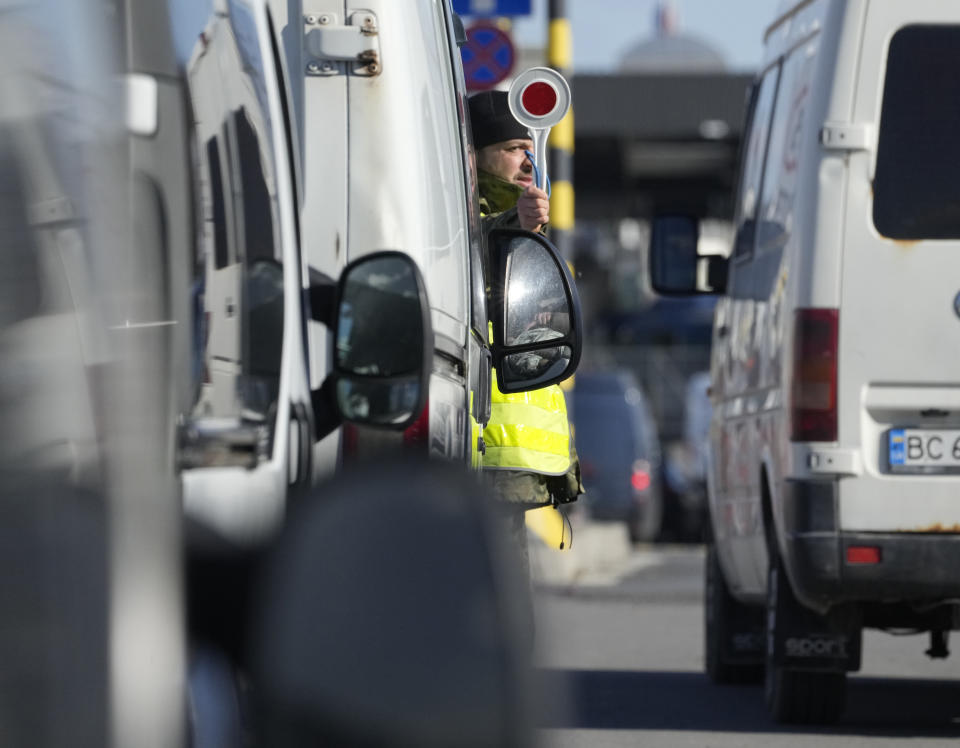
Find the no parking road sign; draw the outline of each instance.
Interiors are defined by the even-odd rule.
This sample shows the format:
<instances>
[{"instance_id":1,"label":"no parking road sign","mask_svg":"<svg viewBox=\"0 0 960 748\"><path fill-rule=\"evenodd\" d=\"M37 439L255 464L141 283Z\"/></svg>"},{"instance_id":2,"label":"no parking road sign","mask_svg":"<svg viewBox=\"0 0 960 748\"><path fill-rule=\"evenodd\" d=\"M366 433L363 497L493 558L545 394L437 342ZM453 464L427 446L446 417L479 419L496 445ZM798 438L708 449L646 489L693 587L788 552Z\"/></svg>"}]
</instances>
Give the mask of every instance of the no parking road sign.
<instances>
[{"instance_id":1,"label":"no parking road sign","mask_svg":"<svg viewBox=\"0 0 960 748\"><path fill-rule=\"evenodd\" d=\"M515 52L512 40L508 34L496 26L488 23L478 23L466 30L467 42L460 48L467 88L473 91L486 90L492 88L507 78L513 69L515 58Z\"/></svg>"},{"instance_id":2,"label":"no parking road sign","mask_svg":"<svg viewBox=\"0 0 960 748\"><path fill-rule=\"evenodd\" d=\"M561 121L569 109L571 101L570 87L562 75L553 69L544 67L535 67L522 72L511 84L508 94L508 106L515 119L527 127L530 132L534 147L537 187L544 189L547 182L547 171L546 146L550 129Z\"/></svg>"}]
</instances>

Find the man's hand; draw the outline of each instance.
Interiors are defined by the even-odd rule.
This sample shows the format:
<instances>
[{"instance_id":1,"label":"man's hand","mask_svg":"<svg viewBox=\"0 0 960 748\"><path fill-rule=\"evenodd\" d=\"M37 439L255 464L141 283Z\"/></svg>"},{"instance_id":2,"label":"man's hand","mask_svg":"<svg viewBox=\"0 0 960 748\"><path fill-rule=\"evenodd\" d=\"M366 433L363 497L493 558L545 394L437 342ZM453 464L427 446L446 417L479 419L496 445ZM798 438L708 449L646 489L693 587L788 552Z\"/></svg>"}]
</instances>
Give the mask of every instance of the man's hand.
<instances>
[{"instance_id":1,"label":"man's hand","mask_svg":"<svg viewBox=\"0 0 960 748\"><path fill-rule=\"evenodd\" d=\"M518 199L517 204L518 219L522 228L529 231L538 232L549 220L549 200L546 192L532 185L525 189Z\"/></svg>"}]
</instances>

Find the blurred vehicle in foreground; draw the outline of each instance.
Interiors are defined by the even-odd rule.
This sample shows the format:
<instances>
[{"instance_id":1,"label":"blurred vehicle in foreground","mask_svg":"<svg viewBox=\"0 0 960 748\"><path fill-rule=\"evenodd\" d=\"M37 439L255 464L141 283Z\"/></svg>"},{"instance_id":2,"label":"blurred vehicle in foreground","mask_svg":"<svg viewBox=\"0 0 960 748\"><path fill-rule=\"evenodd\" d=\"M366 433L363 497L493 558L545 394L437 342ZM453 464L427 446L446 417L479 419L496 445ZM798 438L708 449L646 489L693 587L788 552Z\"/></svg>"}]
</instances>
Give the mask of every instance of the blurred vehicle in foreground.
<instances>
[{"instance_id":1,"label":"blurred vehicle in foreground","mask_svg":"<svg viewBox=\"0 0 960 748\"><path fill-rule=\"evenodd\" d=\"M0 545L3 555L0 591L0 744L7 746L177 746L183 743L184 664L180 572L180 508L173 474L166 461L166 379L159 375L168 325L141 326L129 310L152 308L162 296L160 275L134 276L128 269L138 243L128 232L128 210L133 191L127 167L118 37L121 19L111 3L98 0L35 0L0 4L0 423Z\"/></svg>"},{"instance_id":2,"label":"blurred vehicle in foreground","mask_svg":"<svg viewBox=\"0 0 960 748\"><path fill-rule=\"evenodd\" d=\"M257 744L277 748L308 746L407 748L522 748L532 745L530 650L523 646L521 609L529 604L530 584L516 575L515 551L498 530L493 504L475 476L459 465L408 459L404 462L386 462L380 471L349 469L321 487L323 497L297 504L279 541L268 555L254 597L251 645ZM551 695L554 704L567 700L564 692Z\"/></svg>"},{"instance_id":3,"label":"blurred vehicle in foreground","mask_svg":"<svg viewBox=\"0 0 960 748\"><path fill-rule=\"evenodd\" d=\"M658 537L662 525L663 509L660 478L661 454L656 424L651 416L647 401L634 376L627 371L592 371L578 373L571 395L576 444L586 491L584 504L591 517L598 520L626 522L633 541L652 541Z\"/></svg>"}]
</instances>

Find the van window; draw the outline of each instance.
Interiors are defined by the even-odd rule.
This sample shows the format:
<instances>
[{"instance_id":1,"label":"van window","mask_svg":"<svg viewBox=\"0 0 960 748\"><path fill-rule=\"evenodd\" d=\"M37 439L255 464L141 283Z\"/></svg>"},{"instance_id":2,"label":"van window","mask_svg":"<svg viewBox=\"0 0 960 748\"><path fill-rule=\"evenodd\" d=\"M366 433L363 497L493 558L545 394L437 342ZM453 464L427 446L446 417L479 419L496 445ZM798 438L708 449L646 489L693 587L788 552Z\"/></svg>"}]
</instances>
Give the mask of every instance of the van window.
<instances>
[{"instance_id":1,"label":"van window","mask_svg":"<svg viewBox=\"0 0 960 748\"><path fill-rule=\"evenodd\" d=\"M890 42L881 112L874 191L873 221L880 234L893 239L937 239L960 238L960 182L956 166L960 161L960 99L957 95L957 69L960 64L960 26L936 26L912 25L896 31Z\"/></svg>"},{"instance_id":2,"label":"van window","mask_svg":"<svg viewBox=\"0 0 960 748\"><path fill-rule=\"evenodd\" d=\"M207 142L206 147L211 189L214 250L215 265L216 269L223 269L228 263L228 252L226 218L219 150L216 138L210 138Z\"/></svg>"},{"instance_id":3,"label":"van window","mask_svg":"<svg viewBox=\"0 0 960 748\"><path fill-rule=\"evenodd\" d=\"M737 225L734 243L733 256L735 260L751 256L753 251L756 221L764 162L766 156L771 117L773 110L779 76L779 66L769 69L761 81L755 97L749 127L749 134L743 154L743 158L737 208Z\"/></svg>"},{"instance_id":4,"label":"van window","mask_svg":"<svg viewBox=\"0 0 960 748\"><path fill-rule=\"evenodd\" d=\"M784 247L791 230L793 199L796 187L797 172L802 156L804 119L810 102L810 88L818 39L815 39L793 50L782 65L779 87L761 186L761 197L756 226L756 247L758 253Z\"/></svg>"},{"instance_id":5,"label":"van window","mask_svg":"<svg viewBox=\"0 0 960 748\"><path fill-rule=\"evenodd\" d=\"M262 143L247 114L242 106L233 116L239 159L239 168L242 193L242 221L244 232L244 256L248 264L259 258L271 258L282 259L279 247L275 246L275 239L272 213L273 204L261 155L261 149L269 147L267 143Z\"/></svg>"}]
</instances>

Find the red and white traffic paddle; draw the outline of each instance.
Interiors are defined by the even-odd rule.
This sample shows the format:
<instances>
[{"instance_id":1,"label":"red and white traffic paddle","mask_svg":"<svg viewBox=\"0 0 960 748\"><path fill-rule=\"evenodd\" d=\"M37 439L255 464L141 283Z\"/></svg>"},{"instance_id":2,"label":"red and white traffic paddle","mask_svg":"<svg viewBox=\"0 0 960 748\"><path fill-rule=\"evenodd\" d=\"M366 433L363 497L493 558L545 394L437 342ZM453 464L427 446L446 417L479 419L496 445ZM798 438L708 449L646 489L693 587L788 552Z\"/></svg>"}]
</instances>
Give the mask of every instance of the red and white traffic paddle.
<instances>
[{"instance_id":1,"label":"red and white traffic paddle","mask_svg":"<svg viewBox=\"0 0 960 748\"><path fill-rule=\"evenodd\" d=\"M571 101L570 87L564 77L555 70L545 67L534 67L525 71L515 78L508 92L508 106L514 118L529 129L534 146L536 186L543 190L547 184L547 159L546 146L550 129L561 121L568 111Z\"/></svg>"}]
</instances>

